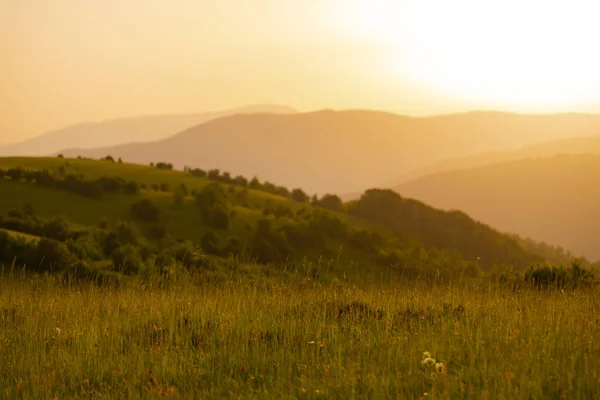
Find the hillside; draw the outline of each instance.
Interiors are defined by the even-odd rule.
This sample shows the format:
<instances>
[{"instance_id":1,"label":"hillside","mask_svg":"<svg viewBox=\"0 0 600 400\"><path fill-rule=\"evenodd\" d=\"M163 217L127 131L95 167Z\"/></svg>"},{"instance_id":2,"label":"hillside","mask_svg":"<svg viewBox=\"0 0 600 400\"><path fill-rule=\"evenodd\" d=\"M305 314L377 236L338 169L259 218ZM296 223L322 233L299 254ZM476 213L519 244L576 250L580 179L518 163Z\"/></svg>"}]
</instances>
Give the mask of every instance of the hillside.
<instances>
[{"instance_id":1,"label":"hillside","mask_svg":"<svg viewBox=\"0 0 600 400\"><path fill-rule=\"evenodd\" d=\"M395 182L396 185L413 180L424 176L446 171L472 168L504 162L537 157L548 157L561 154L600 154L600 135L589 136L556 140L525 146L518 150L489 152L468 157L452 159L446 160L427 167L411 171L406 174L401 181Z\"/></svg>"},{"instance_id":2,"label":"hillside","mask_svg":"<svg viewBox=\"0 0 600 400\"><path fill-rule=\"evenodd\" d=\"M439 208L462 210L475 218L499 229L564 247L595 260L600 259L600 249L597 239L600 235L600 185L600 155L560 155L551 157L525 159L464 170L444 172L427 176L398 186L394 189L402 195L418 199Z\"/></svg>"},{"instance_id":3,"label":"hillside","mask_svg":"<svg viewBox=\"0 0 600 400\"><path fill-rule=\"evenodd\" d=\"M513 149L539 141L596 134L600 129L600 116L575 114L547 115L526 115L492 112L478 112L421 118L415 118L380 112L379 111L320 111L311 113L280 115L239 115L212 120L160 141L140 144L131 144L91 150L71 149L62 152L69 157L81 156L99 159L109 154L129 162L145 164L159 160L171 162L179 169L185 165L206 169L214 168L250 177L254 176L289 187L301 187L311 193L321 194L331 192L342 194L361 191L374 186L388 186L408 171L455 157L461 157L488 151Z\"/></svg>"},{"instance_id":4,"label":"hillside","mask_svg":"<svg viewBox=\"0 0 600 400\"><path fill-rule=\"evenodd\" d=\"M258 105L214 112L174 115L163 115L126 118L97 122L84 123L48 132L23 142L0 146L0 156L38 156L51 155L65 148L90 148L111 146L125 143L154 141L162 139L195 125L220 117L242 113L292 113L296 111L288 107L271 105Z\"/></svg>"},{"instance_id":5,"label":"hillside","mask_svg":"<svg viewBox=\"0 0 600 400\"><path fill-rule=\"evenodd\" d=\"M59 228L61 240L73 239L69 244L77 254L95 254L94 264L108 258L121 261L113 252L119 249L133 253L132 259L158 257L165 251L175 258L197 253L197 244L207 256L221 258L244 253L262 262L301 262L336 259L338 263L373 268L397 268L399 272L414 274L424 271L440 271L447 273L472 273L479 267L490 270L495 264L513 265L520 270L544 258L538 253L527 249L515 239L474 221L467 216L435 210L423 204L401 198L390 191L367 191L359 201L343 204L332 195L311 201L301 190L288 191L263 183L213 174L206 176L144 166L102 161L55 158L2 158L0 162L0 191L5 195L0 198L0 228L42 236ZM112 235L124 238L118 245L104 243ZM58 216L62 216L70 227L63 222L52 220ZM99 254L91 249L105 249Z\"/></svg>"}]
</instances>

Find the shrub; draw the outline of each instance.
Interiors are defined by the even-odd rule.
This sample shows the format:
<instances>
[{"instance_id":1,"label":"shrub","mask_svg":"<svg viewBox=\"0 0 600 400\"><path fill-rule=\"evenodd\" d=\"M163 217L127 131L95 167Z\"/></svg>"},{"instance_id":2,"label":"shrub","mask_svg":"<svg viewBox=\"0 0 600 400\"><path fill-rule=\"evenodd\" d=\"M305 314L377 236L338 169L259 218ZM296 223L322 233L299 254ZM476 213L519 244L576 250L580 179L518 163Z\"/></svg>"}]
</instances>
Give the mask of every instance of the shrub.
<instances>
[{"instance_id":1,"label":"shrub","mask_svg":"<svg viewBox=\"0 0 600 400\"><path fill-rule=\"evenodd\" d=\"M219 248L219 243L218 238L212 230L204 234L201 240L201 246L203 251L208 254L218 255L220 253Z\"/></svg>"},{"instance_id":2,"label":"shrub","mask_svg":"<svg viewBox=\"0 0 600 400\"><path fill-rule=\"evenodd\" d=\"M140 190L140 186L137 182L133 181L129 181L123 185L123 192L127 194L136 195L138 194Z\"/></svg>"},{"instance_id":3,"label":"shrub","mask_svg":"<svg viewBox=\"0 0 600 400\"><path fill-rule=\"evenodd\" d=\"M51 239L41 238L38 242L31 266L32 270L38 272L55 271L70 267L76 264L76 259L69 251L65 244Z\"/></svg>"},{"instance_id":4,"label":"shrub","mask_svg":"<svg viewBox=\"0 0 600 400\"><path fill-rule=\"evenodd\" d=\"M113 264L113 268L127 275L131 275L135 274L141 270L143 265L142 260L135 247L131 245L125 245L116 249L114 253L112 258Z\"/></svg>"},{"instance_id":5,"label":"shrub","mask_svg":"<svg viewBox=\"0 0 600 400\"><path fill-rule=\"evenodd\" d=\"M149 199L143 199L133 203L131 207L131 213L135 218L147 221L157 221L159 216L159 210Z\"/></svg>"},{"instance_id":6,"label":"shrub","mask_svg":"<svg viewBox=\"0 0 600 400\"><path fill-rule=\"evenodd\" d=\"M229 214L227 208L221 205L214 205L209 211L205 213L205 223L210 226L217 229L228 229L229 225Z\"/></svg>"},{"instance_id":7,"label":"shrub","mask_svg":"<svg viewBox=\"0 0 600 400\"><path fill-rule=\"evenodd\" d=\"M593 283L595 277L593 271L582 268L579 261L575 261L570 268L560 265L554 265L547 263L532 265L523 273L524 281L537 288L550 289L562 289L568 286L574 289L580 286L585 285L589 286Z\"/></svg>"},{"instance_id":8,"label":"shrub","mask_svg":"<svg viewBox=\"0 0 600 400\"><path fill-rule=\"evenodd\" d=\"M158 240L163 239L166 235L166 229L164 226L160 225L155 225L150 228L150 230L149 235L151 239Z\"/></svg>"},{"instance_id":9,"label":"shrub","mask_svg":"<svg viewBox=\"0 0 600 400\"><path fill-rule=\"evenodd\" d=\"M42 229L43 235L49 238L59 241L65 241L69 233L70 228L68 222L63 218L59 217L48 221L44 224Z\"/></svg>"}]
</instances>

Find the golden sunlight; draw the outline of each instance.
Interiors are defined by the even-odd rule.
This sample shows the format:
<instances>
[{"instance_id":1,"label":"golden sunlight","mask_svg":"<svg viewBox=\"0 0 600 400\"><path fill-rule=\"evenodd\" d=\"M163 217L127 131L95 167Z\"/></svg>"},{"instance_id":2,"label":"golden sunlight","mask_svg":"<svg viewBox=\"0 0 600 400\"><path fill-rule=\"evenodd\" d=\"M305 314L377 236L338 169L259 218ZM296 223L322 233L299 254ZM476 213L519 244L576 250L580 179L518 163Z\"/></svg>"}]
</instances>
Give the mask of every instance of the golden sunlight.
<instances>
[{"instance_id":1,"label":"golden sunlight","mask_svg":"<svg viewBox=\"0 0 600 400\"><path fill-rule=\"evenodd\" d=\"M600 24L595 23L600 7L592 1L532 1L432 0L409 1L379 0L370 1L334 0L337 18L335 24L349 35L370 41L386 50L388 59L399 78L409 80L448 96L525 110L550 110L555 108L575 106L589 100L600 91L600 55L593 44L600 35Z\"/></svg>"}]
</instances>

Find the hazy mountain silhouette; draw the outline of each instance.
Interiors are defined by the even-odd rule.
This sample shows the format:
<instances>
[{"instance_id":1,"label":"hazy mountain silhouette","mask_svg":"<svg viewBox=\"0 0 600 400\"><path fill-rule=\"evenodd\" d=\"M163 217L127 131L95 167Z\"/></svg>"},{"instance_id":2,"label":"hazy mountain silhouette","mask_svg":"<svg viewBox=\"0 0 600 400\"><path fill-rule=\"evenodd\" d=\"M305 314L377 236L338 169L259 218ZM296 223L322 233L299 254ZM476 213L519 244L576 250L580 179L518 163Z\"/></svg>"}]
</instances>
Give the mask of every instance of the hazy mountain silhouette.
<instances>
[{"instance_id":1,"label":"hazy mountain silhouette","mask_svg":"<svg viewBox=\"0 0 600 400\"><path fill-rule=\"evenodd\" d=\"M30 156L49 155L66 148L91 148L102 147L134 142L146 142L159 140L170 136L182 130L216 118L242 113L295 113L296 111L290 107L274 105L257 105L213 112L190 114L145 116L110 120L101 122L88 122L48 132L34 138L21 142L0 147L0 156Z\"/></svg>"},{"instance_id":2,"label":"hazy mountain silhouette","mask_svg":"<svg viewBox=\"0 0 600 400\"><path fill-rule=\"evenodd\" d=\"M398 182L398 177L412 169L423 167L453 157L461 157L488 151L516 149L523 145L549 139L590 135L600 131L600 116L576 114L544 115L526 115L496 112L475 112L429 117L410 117L375 111L356 110L338 111L325 110L308 113L281 115L253 114L219 118L186 130L169 138L152 143L132 144L89 150L75 149L62 151L65 155L98 158L109 154L129 162L144 163L167 161L182 169L184 165L206 169L217 169L247 176L257 175L260 179L291 187L300 187L311 193L348 193L382 185L387 182Z\"/></svg>"},{"instance_id":3,"label":"hazy mountain silhouette","mask_svg":"<svg viewBox=\"0 0 600 400\"><path fill-rule=\"evenodd\" d=\"M563 139L525 146L520 149L512 151L502 151L488 152L468 157L451 159L440 162L423 168L410 171L399 181L394 183L396 185L426 176L440 172L454 170L466 169L498 163L536 157L547 157L560 154L600 154L600 135Z\"/></svg>"},{"instance_id":4,"label":"hazy mountain silhouette","mask_svg":"<svg viewBox=\"0 0 600 400\"><path fill-rule=\"evenodd\" d=\"M456 209L467 213L474 218L503 231L512 232L541 241L562 246L578 254L596 260L600 259L600 204L600 154L579 154L527 159L496 164L470 169L437 173L401 185L395 188L400 195L418 199L432 206L444 209Z\"/></svg>"}]
</instances>

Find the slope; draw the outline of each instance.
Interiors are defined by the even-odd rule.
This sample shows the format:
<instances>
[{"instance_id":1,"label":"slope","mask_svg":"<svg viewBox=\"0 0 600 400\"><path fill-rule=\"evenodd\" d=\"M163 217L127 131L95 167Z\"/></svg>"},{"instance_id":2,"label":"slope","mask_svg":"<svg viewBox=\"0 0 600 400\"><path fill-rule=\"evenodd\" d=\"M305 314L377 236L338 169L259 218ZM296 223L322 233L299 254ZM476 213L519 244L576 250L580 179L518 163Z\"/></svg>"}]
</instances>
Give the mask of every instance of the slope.
<instances>
[{"instance_id":1,"label":"slope","mask_svg":"<svg viewBox=\"0 0 600 400\"><path fill-rule=\"evenodd\" d=\"M215 112L174 115L163 115L116 119L100 122L84 123L48 132L23 142L0 146L0 156L36 156L49 155L66 148L89 148L102 147L133 142L143 142L159 140L185 129L215 118L242 113L292 113L296 111L288 107L272 105L257 105Z\"/></svg>"},{"instance_id":2,"label":"slope","mask_svg":"<svg viewBox=\"0 0 600 400\"><path fill-rule=\"evenodd\" d=\"M449 271L474 271L480 255L493 255L482 259L480 266L488 270L495 264L513 264L518 268L525 268L530 263L540 261L541 256L524 248L514 239L476 222L464 215L457 219L455 215L396 198L392 192L384 191L383 197L376 191L367 192L360 201L343 205L339 212L308 204L308 199L298 201L252 189L246 184L232 185L193 176L188 173L106 161L80 160L57 158L0 158L0 193L0 215L8 216L0 227L13 230L27 223L19 220L20 209L41 219L62 216L72 224L83 227L99 226L106 219L134 222L148 238L155 236L158 227L161 238L165 236L177 240L167 247L176 247L182 242L201 244L203 248L212 248L211 254L222 256L230 252L248 250L265 262L312 259L317 260L322 256L357 265L375 265L398 268L413 273L426 269ZM151 203L157 209L155 219L145 220L132 213L132 206L143 201ZM104 192L78 190L77 182L86 182L89 187L93 179L118 175L106 182ZM109 187L120 184L134 181L142 188L137 192L108 191ZM399 216L392 225L386 222L381 213ZM55 171L49 175L34 172L44 170Z\"/></svg>"},{"instance_id":3,"label":"slope","mask_svg":"<svg viewBox=\"0 0 600 400\"><path fill-rule=\"evenodd\" d=\"M356 110L335 112L325 111L287 115L239 115L212 120L166 139L152 143L134 144L91 150L65 150L64 155L99 158L109 154L130 162L145 164L159 160L173 162L178 169L185 165L207 169L215 168L246 176L254 176L290 187L301 187L311 193L347 193L395 182L404 172L450 158L501 149L511 149L545 139L579 136L596 133L600 125L600 116L572 114L558 115L525 115L491 112L479 112L422 118L414 118L381 112Z\"/></svg>"},{"instance_id":4,"label":"slope","mask_svg":"<svg viewBox=\"0 0 600 400\"><path fill-rule=\"evenodd\" d=\"M511 151L502 151L490 152L467 157L446 160L427 167L411 171L404 176L402 180L394 183L396 185L416 179L420 177L446 171L472 168L504 162L536 157L547 157L562 154L600 154L600 135L594 135L581 137L564 139L551 141L525 146L520 149Z\"/></svg>"},{"instance_id":5,"label":"slope","mask_svg":"<svg viewBox=\"0 0 600 400\"><path fill-rule=\"evenodd\" d=\"M394 189L402 195L418 199L439 208L462 210L477 219L504 231L514 232L537 240L559 245L594 259L600 259L600 249L597 239L600 235L600 185L600 155L583 155L561 155L543 158L532 158L469 169L437 173L398 186Z\"/></svg>"}]
</instances>

